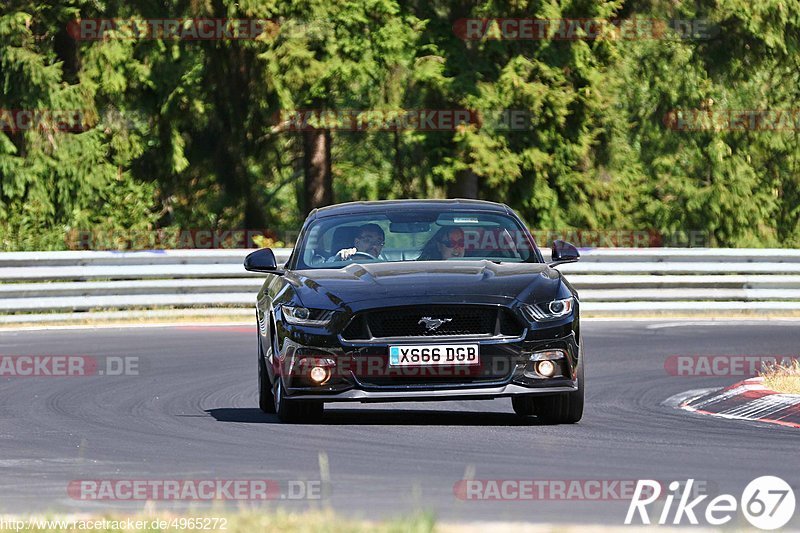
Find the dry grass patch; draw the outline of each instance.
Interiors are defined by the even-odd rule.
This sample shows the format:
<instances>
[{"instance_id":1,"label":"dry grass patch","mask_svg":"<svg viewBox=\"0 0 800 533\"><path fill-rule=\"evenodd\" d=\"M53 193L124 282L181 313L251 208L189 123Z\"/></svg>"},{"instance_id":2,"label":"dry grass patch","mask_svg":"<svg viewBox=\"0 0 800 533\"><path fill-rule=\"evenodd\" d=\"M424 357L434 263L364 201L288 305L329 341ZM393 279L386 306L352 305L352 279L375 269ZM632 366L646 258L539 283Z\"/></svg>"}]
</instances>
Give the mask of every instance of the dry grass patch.
<instances>
[{"instance_id":1,"label":"dry grass patch","mask_svg":"<svg viewBox=\"0 0 800 533\"><path fill-rule=\"evenodd\" d=\"M764 386L777 392L789 394L800 394L800 360L796 359L788 364L778 364L770 366L760 373Z\"/></svg>"},{"instance_id":2,"label":"dry grass patch","mask_svg":"<svg viewBox=\"0 0 800 533\"><path fill-rule=\"evenodd\" d=\"M383 521L374 521L344 518L329 510L294 513L281 510L269 511L244 510L236 512L221 512L214 514L201 513L192 518L173 514L107 515L85 515L61 516L50 515L21 517L0 516L0 533L27 531L33 533L84 533L89 530L98 533L186 533L190 531L201 531L227 533L248 533L265 532L298 533L432 533L435 529L435 520L431 514L419 513L405 518Z\"/></svg>"}]
</instances>

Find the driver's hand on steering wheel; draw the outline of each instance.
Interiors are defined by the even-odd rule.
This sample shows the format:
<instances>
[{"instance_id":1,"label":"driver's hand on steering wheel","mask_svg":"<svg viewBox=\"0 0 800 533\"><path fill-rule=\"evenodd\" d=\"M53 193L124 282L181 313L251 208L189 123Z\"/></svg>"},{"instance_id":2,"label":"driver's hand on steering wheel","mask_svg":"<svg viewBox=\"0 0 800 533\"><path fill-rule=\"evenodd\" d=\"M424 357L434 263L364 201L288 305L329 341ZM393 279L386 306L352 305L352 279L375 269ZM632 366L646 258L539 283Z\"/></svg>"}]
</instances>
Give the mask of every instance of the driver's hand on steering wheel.
<instances>
[{"instance_id":1,"label":"driver's hand on steering wheel","mask_svg":"<svg viewBox=\"0 0 800 533\"><path fill-rule=\"evenodd\" d=\"M357 247L352 247L354 248L349 248L340 250L336 255L336 257L340 260L346 260L350 258L357 252Z\"/></svg>"}]
</instances>

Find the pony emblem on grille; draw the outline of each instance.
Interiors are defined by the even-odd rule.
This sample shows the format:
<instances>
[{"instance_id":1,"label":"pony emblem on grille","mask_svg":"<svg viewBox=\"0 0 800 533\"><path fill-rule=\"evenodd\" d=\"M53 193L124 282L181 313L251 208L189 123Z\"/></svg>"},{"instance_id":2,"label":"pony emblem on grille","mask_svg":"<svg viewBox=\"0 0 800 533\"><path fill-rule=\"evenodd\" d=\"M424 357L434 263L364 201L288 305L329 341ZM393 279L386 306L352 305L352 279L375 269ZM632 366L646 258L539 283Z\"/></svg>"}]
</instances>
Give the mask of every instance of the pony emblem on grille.
<instances>
[{"instance_id":1,"label":"pony emblem on grille","mask_svg":"<svg viewBox=\"0 0 800 533\"><path fill-rule=\"evenodd\" d=\"M453 318L439 318L435 319L431 317L423 317L419 320L418 324L424 324L428 331L433 331L437 329L447 322L451 322Z\"/></svg>"}]
</instances>

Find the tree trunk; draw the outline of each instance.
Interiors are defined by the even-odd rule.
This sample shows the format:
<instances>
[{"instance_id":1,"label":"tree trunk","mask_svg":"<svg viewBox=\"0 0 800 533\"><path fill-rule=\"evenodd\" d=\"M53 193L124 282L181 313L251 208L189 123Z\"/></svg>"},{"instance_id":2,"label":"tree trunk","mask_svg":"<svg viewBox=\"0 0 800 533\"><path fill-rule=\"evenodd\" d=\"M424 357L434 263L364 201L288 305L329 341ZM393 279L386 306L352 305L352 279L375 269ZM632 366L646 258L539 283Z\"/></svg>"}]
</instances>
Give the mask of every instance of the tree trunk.
<instances>
[{"instance_id":1,"label":"tree trunk","mask_svg":"<svg viewBox=\"0 0 800 533\"><path fill-rule=\"evenodd\" d=\"M403 161L401 151L400 131L397 129L393 132L394 150L394 164L395 178L396 182L400 184L403 198L413 198L413 191L411 182L407 183L403 166Z\"/></svg>"},{"instance_id":2,"label":"tree trunk","mask_svg":"<svg viewBox=\"0 0 800 533\"><path fill-rule=\"evenodd\" d=\"M304 189L304 202L303 206L306 216L314 209L333 203L332 177L331 170L331 136L329 130L319 129L311 129L302 132L303 139Z\"/></svg>"}]
</instances>

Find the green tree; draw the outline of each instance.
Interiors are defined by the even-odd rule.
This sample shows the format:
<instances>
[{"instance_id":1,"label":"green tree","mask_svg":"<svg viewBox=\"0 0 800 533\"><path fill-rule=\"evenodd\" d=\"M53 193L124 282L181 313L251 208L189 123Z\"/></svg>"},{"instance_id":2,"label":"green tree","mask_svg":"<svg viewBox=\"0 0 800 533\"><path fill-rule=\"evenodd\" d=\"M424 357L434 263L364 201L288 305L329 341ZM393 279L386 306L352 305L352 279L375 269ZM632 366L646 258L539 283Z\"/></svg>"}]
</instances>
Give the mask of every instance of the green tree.
<instances>
[{"instance_id":1,"label":"green tree","mask_svg":"<svg viewBox=\"0 0 800 533\"><path fill-rule=\"evenodd\" d=\"M130 127L119 121L119 114L101 105L108 85L101 86L86 77L84 68L91 69L93 57L86 58L84 67L78 68L74 49L67 45L66 23L76 16L81 6L81 2L68 2L55 6L35 2L17 1L6 4L0 14L0 108L4 110L5 125L0 134L0 239L4 248L62 248L65 244L65 235L74 230L133 228L148 228L155 218L152 211L154 188L135 179L130 171L131 162L141 151L140 130L144 125ZM18 128L13 118L16 112L33 112L42 118L35 126ZM53 122L66 115L78 115L66 130ZM114 61L124 61L123 56L114 56Z\"/></svg>"}]
</instances>

